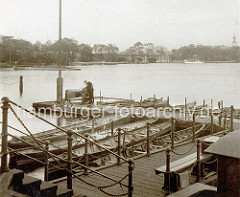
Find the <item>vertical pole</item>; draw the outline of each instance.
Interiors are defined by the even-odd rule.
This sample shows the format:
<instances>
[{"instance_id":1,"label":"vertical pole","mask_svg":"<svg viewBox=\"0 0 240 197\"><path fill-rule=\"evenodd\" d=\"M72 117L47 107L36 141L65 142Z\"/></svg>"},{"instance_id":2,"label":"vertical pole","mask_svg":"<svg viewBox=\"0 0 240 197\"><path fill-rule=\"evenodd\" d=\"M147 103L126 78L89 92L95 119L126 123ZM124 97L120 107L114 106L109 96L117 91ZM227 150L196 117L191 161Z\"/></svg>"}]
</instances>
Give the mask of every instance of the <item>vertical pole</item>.
<instances>
[{"instance_id":1,"label":"vertical pole","mask_svg":"<svg viewBox=\"0 0 240 197\"><path fill-rule=\"evenodd\" d=\"M92 120L92 135L95 131L95 119L93 115Z\"/></svg>"},{"instance_id":2,"label":"vertical pole","mask_svg":"<svg viewBox=\"0 0 240 197\"><path fill-rule=\"evenodd\" d=\"M72 157L72 146L73 136L72 138L73 133L72 130L68 130L67 132L68 138L67 136L68 144L68 163L67 170L68 168L67 177L67 189L72 189L72 162L73 164Z\"/></svg>"},{"instance_id":3,"label":"vertical pole","mask_svg":"<svg viewBox=\"0 0 240 197\"><path fill-rule=\"evenodd\" d=\"M213 135L214 131L214 127L213 118L213 114L211 112L210 116L211 120L210 127L211 125L211 135Z\"/></svg>"},{"instance_id":4,"label":"vertical pole","mask_svg":"<svg viewBox=\"0 0 240 197\"><path fill-rule=\"evenodd\" d=\"M114 134L114 128L113 121L111 121L111 136L115 135Z\"/></svg>"},{"instance_id":5,"label":"vertical pole","mask_svg":"<svg viewBox=\"0 0 240 197\"><path fill-rule=\"evenodd\" d=\"M201 143L199 139L197 139L197 182L200 182L201 171L200 158L201 147Z\"/></svg>"},{"instance_id":6,"label":"vertical pole","mask_svg":"<svg viewBox=\"0 0 240 197\"><path fill-rule=\"evenodd\" d=\"M211 99L211 104L210 115L212 115L213 111L213 99Z\"/></svg>"},{"instance_id":7,"label":"vertical pole","mask_svg":"<svg viewBox=\"0 0 240 197\"><path fill-rule=\"evenodd\" d=\"M170 150L171 152L170 148L166 148L165 152L166 156L166 174L165 181L166 179L165 184L165 188L167 193L165 194L169 195L170 193L170 186L171 188L170 183L170 172L171 174L170 167Z\"/></svg>"},{"instance_id":8,"label":"vertical pole","mask_svg":"<svg viewBox=\"0 0 240 197\"><path fill-rule=\"evenodd\" d=\"M171 133L172 137L171 135L171 142L172 140L171 144L171 148L174 149L175 147L175 140L174 142L175 136L175 121L173 117L171 119L171 125L172 123L171 129Z\"/></svg>"},{"instance_id":9,"label":"vertical pole","mask_svg":"<svg viewBox=\"0 0 240 197\"><path fill-rule=\"evenodd\" d=\"M221 107L221 103L222 102L218 101L218 108L220 111Z\"/></svg>"},{"instance_id":10,"label":"vertical pole","mask_svg":"<svg viewBox=\"0 0 240 197\"><path fill-rule=\"evenodd\" d=\"M88 166L88 140L87 139L89 135L86 133L85 136L86 137L85 142L85 152L84 157L85 155L85 166L89 167ZM82 174L87 175L88 175L88 169L86 168L84 168L84 173Z\"/></svg>"},{"instance_id":11,"label":"vertical pole","mask_svg":"<svg viewBox=\"0 0 240 197\"><path fill-rule=\"evenodd\" d=\"M122 129L118 128L118 154L120 157L121 153L121 130ZM121 165L121 161L119 157L117 157L117 165Z\"/></svg>"},{"instance_id":12,"label":"vertical pole","mask_svg":"<svg viewBox=\"0 0 240 197\"><path fill-rule=\"evenodd\" d=\"M169 106L170 105L169 96L167 96L167 106Z\"/></svg>"},{"instance_id":13,"label":"vertical pole","mask_svg":"<svg viewBox=\"0 0 240 197\"><path fill-rule=\"evenodd\" d=\"M102 103L101 100L101 90L100 93L100 105Z\"/></svg>"},{"instance_id":14,"label":"vertical pole","mask_svg":"<svg viewBox=\"0 0 240 197\"><path fill-rule=\"evenodd\" d=\"M233 131L233 111L234 109L232 104L230 107L231 112L229 113L231 113L230 116L230 131Z\"/></svg>"},{"instance_id":15,"label":"vertical pole","mask_svg":"<svg viewBox=\"0 0 240 197\"><path fill-rule=\"evenodd\" d=\"M128 168L129 172L128 179L128 197L132 197L133 195L133 184L132 175L134 163L133 159L128 159L128 165L129 163Z\"/></svg>"},{"instance_id":16,"label":"vertical pole","mask_svg":"<svg viewBox=\"0 0 240 197\"><path fill-rule=\"evenodd\" d=\"M192 127L192 142L195 142L195 113L193 113Z\"/></svg>"},{"instance_id":17,"label":"vertical pole","mask_svg":"<svg viewBox=\"0 0 240 197\"><path fill-rule=\"evenodd\" d=\"M62 30L61 26L62 26L61 22L62 14L62 0L59 0L59 69L57 81L57 103L60 104L62 103L63 87L63 80L61 70L61 62L62 64L61 59L61 36Z\"/></svg>"},{"instance_id":18,"label":"vertical pole","mask_svg":"<svg viewBox=\"0 0 240 197\"><path fill-rule=\"evenodd\" d=\"M44 168L45 166L44 177L44 181L48 181L48 171L49 163L48 159L49 157L49 153L48 155L50 141L48 139L45 143L45 151L46 149L45 158L45 163Z\"/></svg>"},{"instance_id":19,"label":"vertical pole","mask_svg":"<svg viewBox=\"0 0 240 197\"><path fill-rule=\"evenodd\" d=\"M185 97L184 110L184 116L186 122L186 118L187 108L187 98Z\"/></svg>"},{"instance_id":20,"label":"vertical pole","mask_svg":"<svg viewBox=\"0 0 240 197\"><path fill-rule=\"evenodd\" d=\"M224 114L224 117L223 128L226 129L226 124L227 118L227 114Z\"/></svg>"},{"instance_id":21,"label":"vertical pole","mask_svg":"<svg viewBox=\"0 0 240 197\"><path fill-rule=\"evenodd\" d=\"M1 101L2 103L2 136L2 149L1 166L1 173L9 171L8 170L7 162L8 150L8 138L7 140L8 135L8 131L7 127L8 123L8 110L10 106L8 97L3 97Z\"/></svg>"},{"instance_id":22,"label":"vertical pole","mask_svg":"<svg viewBox=\"0 0 240 197\"><path fill-rule=\"evenodd\" d=\"M220 128L218 129L220 129L222 125L221 126L222 114L220 112L219 117L219 123L218 124Z\"/></svg>"},{"instance_id":23,"label":"vertical pole","mask_svg":"<svg viewBox=\"0 0 240 197\"><path fill-rule=\"evenodd\" d=\"M221 111L223 114L223 100L221 100Z\"/></svg>"},{"instance_id":24,"label":"vertical pole","mask_svg":"<svg viewBox=\"0 0 240 197\"><path fill-rule=\"evenodd\" d=\"M205 101L205 99L203 99L203 107L205 107L206 106Z\"/></svg>"},{"instance_id":25,"label":"vertical pole","mask_svg":"<svg viewBox=\"0 0 240 197\"><path fill-rule=\"evenodd\" d=\"M21 96L23 92L23 76L20 76L19 81L19 90Z\"/></svg>"},{"instance_id":26,"label":"vertical pole","mask_svg":"<svg viewBox=\"0 0 240 197\"><path fill-rule=\"evenodd\" d=\"M150 127L149 129L150 125L147 121L146 125L147 131L147 155L145 156L150 157L151 156L150 151Z\"/></svg>"}]
</instances>

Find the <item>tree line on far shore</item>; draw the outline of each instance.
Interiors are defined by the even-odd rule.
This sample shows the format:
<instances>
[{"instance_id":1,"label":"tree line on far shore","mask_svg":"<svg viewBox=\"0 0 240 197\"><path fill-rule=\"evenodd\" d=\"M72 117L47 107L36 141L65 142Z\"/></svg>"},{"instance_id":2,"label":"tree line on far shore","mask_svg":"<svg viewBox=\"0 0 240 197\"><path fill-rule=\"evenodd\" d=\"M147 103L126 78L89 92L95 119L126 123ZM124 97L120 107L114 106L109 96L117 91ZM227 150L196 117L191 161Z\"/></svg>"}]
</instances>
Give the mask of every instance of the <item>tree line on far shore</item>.
<instances>
[{"instance_id":1,"label":"tree line on far shore","mask_svg":"<svg viewBox=\"0 0 240 197\"><path fill-rule=\"evenodd\" d=\"M157 62L182 62L185 60L191 61L218 62L226 61L231 62L240 62L240 47L236 46L229 47L223 46L207 46L190 44L190 45L168 51L167 48L160 45L155 47L153 43L144 43L138 42L124 51L119 51L119 48L113 44L95 44L92 46L83 43L79 44L76 40L69 38L63 38L61 42L57 41L53 43L50 40L44 43L38 42L34 43L21 39L16 39L11 36L0 36L0 63L17 64L43 64L45 65L58 64L60 59L63 65L70 65L75 62L116 62L139 63L143 63L148 62L152 63Z\"/></svg>"}]
</instances>

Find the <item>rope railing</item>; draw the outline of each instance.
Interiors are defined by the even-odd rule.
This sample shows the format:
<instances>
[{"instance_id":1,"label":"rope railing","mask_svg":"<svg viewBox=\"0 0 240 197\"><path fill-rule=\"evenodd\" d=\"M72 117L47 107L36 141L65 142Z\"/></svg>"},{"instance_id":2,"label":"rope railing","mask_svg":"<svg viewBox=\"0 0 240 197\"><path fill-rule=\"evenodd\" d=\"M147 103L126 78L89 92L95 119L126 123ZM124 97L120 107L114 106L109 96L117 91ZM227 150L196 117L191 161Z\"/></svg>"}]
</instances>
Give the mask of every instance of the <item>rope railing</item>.
<instances>
[{"instance_id":1,"label":"rope railing","mask_svg":"<svg viewBox=\"0 0 240 197\"><path fill-rule=\"evenodd\" d=\"M12 153L14 153L20 155L21 155L30 159L36 162L40 163L44 165L45 163L37 159L22 153L13 149L9 147L7 148L10 149Z\"/></svg>"},{"instance_id":2,"label":"rope railing","mask_svg":"<svg viewBox=\"0 0 240 197\"><path fill-rule=\"evenodd\" d=\"M191 146L190 149L183 153L179 153L175 151L172 149L171 148L171 152L173 152L175 154L180 156L188 154L195 146L197 144L193 144L192 148Z\"/></svg>"},{"instance_id":3,"label":"rope railing","mask_svg":"<svg viewBox=\"0 0 240 197\"><path fill-rule=\"evenodd\" d=\"M67 163L68 161L65 160L58 156L57 156L50 152L45 150L45 148L41 146L40 147L25 141L13 135L9 134L11 137L21 141L24 143L26 143L31 146L35 148L36 149L40 150L47 153L48 154L54 159L54 158ZM78 165L84 168L86 168L91 171L112 181L117 182L117 181L101 173L86 166L78 162L74 161L73 162L73 163ZM112 152L107 149L108 148L102 147L102 146L98 144L93 142L94 141L89 140L92 143L100 147L109 152ZM33 115L37 117L37 115L22 107L18 105L16 106L19 107L27 112L32 114ZM86 140L88 140L87 138L82 136L83 135L77 134L79 136L85 139ZM106 188L106 186L102 187L99 187L100 190L104 192L102 188ZM33 137L30 131L28 129L27 131L29 132L31 138L32 137ZM35 141L36 141L38 145L40 143L35 137ZM45 122L49 122L48 121L40 117L39 118L44 120ZM35 159L36 160L35 161L39 162L43 164L43 162L41 162ZM26 156L30 159L34 159L28 156ZM60 130L63 130L64 132L68 132L63 129ZM53 126L57 127L56 125L52 124ZM125 161L129 162L128 160L124 159ZM123 178L125 179L128 175L127 175ZM21 122L20 118L17 119ZM21 155L25 156L27 155L23 154ZM27 129L26 126L23 128ZM75 132L72 133L76 134ZM121 178L120 183L122 180ZM124 194L125 195L129 193ZM60 162L59 164L61 165ZM116 155L115 153L114 155ZM110 195L112 195L111 193ZM17 118L17 115L16 116ZM65 168L66 170L66 167Z\"/></svg>"},{"instance_id":4,"label":"rope railing","mask_svg":"<svg viewBox=\"0 0 240 197\"><path fill-rule=\"evenodd\" d=\"M12 104L23 110L28 113L43 121L60 130L64 132L65 133L66 133L68 132L64 129L48 121L36 114L28 110L12 101L8 101ZM104 147L99 144L88 139L84 136L76 132L74 132L74 134L98 146L112 154L126 162L128 162L128 160L111 151L105 147Z\"/></svg>"},{"instance_id":5,"label":"rope railing","mask_svg":"<svg viewBox=\"0 0 240 197\"><path fill-rule=\"evenodd\" d=\"M23 143L28 144L32 148L37 150L42 151L47 155L43 162L28 155L21 152L24 149L19 149L15 150L8 147L3 151L4 161L5 162L7 154L12 153L21 155L44 165L45 167L45 177L48 172L46 170L51 163L48 162L48 156L58 163L58 166L54 166L57 168L61 165L61 169L65 169L68 173L67 178L68 176L67 186L70 190L72 187L72 176L77 177L75 178L81 179L81 178L76 175L72 170L72 164L79 166L109 180L113 181L114 183L109 185L99 186L95 186L82 179L82 180L88 184L98 188L101 191L110 196L123 196L127 195L132 196L133 189L132 182L132 172L134 168L133 160L124 158L120 156L119 151L121 146L118 143L118 154L101 145L90 139L88 137L72 131L71 130L67 131L43 118L38 115L11 101L10 102L8 98L4 97L2 101L3 103L3 115L4 113L3 122L5 123L2 123L4 128L3 130L4 136L8 135L14 139ZM118 181L96 170L89 168L88 165L83 165L83 164L72 159L72 139L73 141L72 135L76 135L85 140L85 146L89 142L112 154L116 156L119 161L121 159L129 164L128 169L129 167L128 173L119 180ZM68 135L68 151L71 150L68 154L68 158L67 160L61 157L54 154L48 150L50 142L45 142L46 146L45 148L42 144L44 142L35 137L26 126L14 110L10 104L14 105L37 118L49 124ZM7 113L6 113L9 108L16 118L18 120L28 133L28 134L8 125L7 122ZM111 187L118 184L122 187L122 185L128 188L128 192L121 194L112 194L104 190L109 187ZM7 127L11 128L20 133L27 136L29 139L33 139L36 144L30 142L15 136L7 132ZM127 177L129 177L128 185L123 184L122 181ZM121 136L121 130L119 127L118 132L118 140ZM85 160L87 153L85 151ZM124 136L127 134L123 132ZM5 142L7 139L5 136ZM6 168L1 168L4 170ZM71 177L70 179L69 174Z\"/></svg>"},{"instance_id":6,"label":"rope railing","mask_svg":"<svg viewBox=\"0 0 240 197\"><path fill-rule=\"evenodd\" d=\"M57 159L66 163L68 163L68 161L63 159L60 157L50 152L45 150L46 149L42 149L36 146L35 145L25 141L11 134L8 135L10 136L27 144L32 146L37 149L47 153L53 158L57 158ZM78 165L84 168L86 168L91 171L112 181L116 182L117 181L99 172L84 165L78 162L74 161L73 162L73 163ZM34 158L28 156L30 158L34 160ZM23 154L21 155L26 156L28 155ZM59 163L59 165L63 165L61 164ZM41 161L40 163L42 163ZM64 168L65 170L65 167Z\"/></svg>"},{"instance_id":7,"label":"rope railing","mask_svg":"<svg viewBox=\"0 0 240 197\"><path fill-rule=\"evenodd\" d=\"M43 148L41 144L42 143L38 141L32 134L26 126L22 121L20 118L11 106L10 104L10 107L9 107L12 112L16 118L21 124L29 134L34 141L42 148Z\"/></svg>"}]
</instances>

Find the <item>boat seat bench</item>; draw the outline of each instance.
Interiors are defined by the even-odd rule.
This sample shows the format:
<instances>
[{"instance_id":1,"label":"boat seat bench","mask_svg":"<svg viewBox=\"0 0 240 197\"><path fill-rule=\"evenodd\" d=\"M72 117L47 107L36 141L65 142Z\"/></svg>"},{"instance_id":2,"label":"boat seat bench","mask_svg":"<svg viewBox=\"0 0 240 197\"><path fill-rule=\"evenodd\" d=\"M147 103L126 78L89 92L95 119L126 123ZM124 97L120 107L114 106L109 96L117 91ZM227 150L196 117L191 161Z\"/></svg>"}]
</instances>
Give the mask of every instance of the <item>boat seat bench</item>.
<instances>
[{"instance_id":1,"label":"boat seat bench","mask_svg":"<svg viewBox=\"0 0 240 197\"><path fill-rule=\"evenodd\" d=\"M170 180L171 190L173 191L177 191L179 186L179 174L185 171L190 168L196 163L197 154L196 152L192 154L180 159L170 163ZM166 189L168 188L168 182L169 173L166 172L166 165L164 165L155 169L155 173L158 175L159 174L164 173L164 184L163 188ZM200 157L200 161L207 161L211 159L212 158L212 154L201 154Z\"/></svg>"}]
</instances>

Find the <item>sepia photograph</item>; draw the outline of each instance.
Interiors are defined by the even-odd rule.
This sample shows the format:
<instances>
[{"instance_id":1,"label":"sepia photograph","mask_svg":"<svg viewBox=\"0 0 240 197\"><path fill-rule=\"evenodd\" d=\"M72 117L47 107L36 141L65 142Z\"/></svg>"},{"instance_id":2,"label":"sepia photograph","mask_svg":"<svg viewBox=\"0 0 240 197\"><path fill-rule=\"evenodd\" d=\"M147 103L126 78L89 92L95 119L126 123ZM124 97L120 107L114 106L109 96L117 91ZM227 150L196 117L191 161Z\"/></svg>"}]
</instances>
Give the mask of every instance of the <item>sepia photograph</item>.
<instances>
[{"instance_id":1,"label":"sepia photograph","mask_svg":"<svg viewBox=\"0 0 240 197\"><path fill-rule=\"evenodd\" d=\"M240 0L59 0L0 0L0 157L0 197L166 197L240 197L240 24Z\"/></svg>"}]
</instances>

